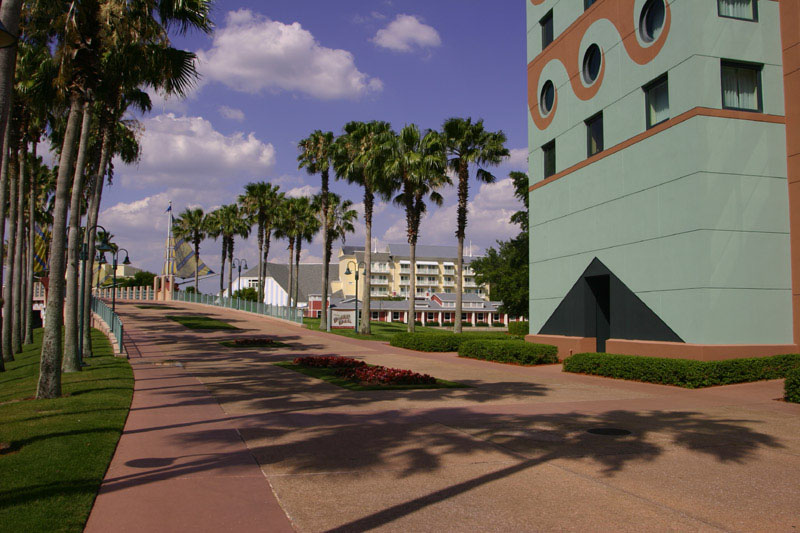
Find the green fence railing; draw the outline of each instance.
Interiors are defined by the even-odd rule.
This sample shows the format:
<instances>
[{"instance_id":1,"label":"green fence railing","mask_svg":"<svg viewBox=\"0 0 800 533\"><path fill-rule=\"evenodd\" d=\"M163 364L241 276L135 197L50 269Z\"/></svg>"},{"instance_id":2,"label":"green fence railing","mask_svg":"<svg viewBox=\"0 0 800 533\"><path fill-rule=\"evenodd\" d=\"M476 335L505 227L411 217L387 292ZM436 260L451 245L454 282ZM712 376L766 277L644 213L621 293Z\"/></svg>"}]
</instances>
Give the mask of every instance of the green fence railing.
<instances>
[{"instance_id":1,"label":"green fence railing","mask_svg":"<svg viewBox=\"0 0 800 533\"><path fill-rule=\"evenodd\" d=\"M122 322L118 315L107 305L100 299L93 297L91 301L92 310L108 327L117 342L118 349L120 354L124 352L123 339L123 327Z\"/></svg>"},{"instance_id":2,"label":"green fence railing","mask_svg":"<svg viewBox=\"0 0 800 533\"><path fill-rule=\"evenodd\" d=\"M278 306L245 300L238 298L229 298L206 294L188 293L184 291L174 293L174 300L190 303L197 303L239 310L294 322L299 324L303 324L303 309L294 308L283 306Z\"/></svg>"}]
</instances>

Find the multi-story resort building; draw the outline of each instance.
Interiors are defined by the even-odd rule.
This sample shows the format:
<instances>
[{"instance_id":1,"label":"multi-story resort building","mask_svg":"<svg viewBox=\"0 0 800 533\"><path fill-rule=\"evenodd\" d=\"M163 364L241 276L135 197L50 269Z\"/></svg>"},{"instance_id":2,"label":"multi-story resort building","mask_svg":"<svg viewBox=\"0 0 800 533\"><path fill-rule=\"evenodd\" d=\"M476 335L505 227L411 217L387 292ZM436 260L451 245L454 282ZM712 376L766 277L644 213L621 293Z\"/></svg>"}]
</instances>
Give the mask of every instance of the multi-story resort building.
<instances>
[{"instance_id":1,"label":"multi-story resort building","mask_svg":"<svg viewBox=\"0 0 800 533\"><path fill-rule=\"evenodd\" d=\"M800 1L789 0L526 0L528 41L530 221L530 340L558 344L561 354L588 351L712 359L796 352L800 341Z\"/></svg>"},{"instance_id":2,"label":"multi-story resort building","mask_svg":"<svg viewBox=\"0 0 800 533\"><path fill-rule=\"evenodd\" d=\"M417 245L416 250L416 297L429 297L435 293L451 294L455 292L458 273L456 263L458 248L453 246L437 246ZM389 244L384 252L371 252L371 296L376 298L395 297L407 298L409 294L411 270L409 245L405 244ZM341 291L345 297L355 296L356 290L355 273L356 265L362 265L360 269L363 274L364 247L346 246L340 250L338 257L338 281L333 284L334 291ZM463 294L476 294L484 299L488 299L487 288L476 283L474 271L469 266L474 257L464 257L463 286ZM362 275L358 282L358 295L364 295L364 280Z\"/></svg>"}]
</instances>

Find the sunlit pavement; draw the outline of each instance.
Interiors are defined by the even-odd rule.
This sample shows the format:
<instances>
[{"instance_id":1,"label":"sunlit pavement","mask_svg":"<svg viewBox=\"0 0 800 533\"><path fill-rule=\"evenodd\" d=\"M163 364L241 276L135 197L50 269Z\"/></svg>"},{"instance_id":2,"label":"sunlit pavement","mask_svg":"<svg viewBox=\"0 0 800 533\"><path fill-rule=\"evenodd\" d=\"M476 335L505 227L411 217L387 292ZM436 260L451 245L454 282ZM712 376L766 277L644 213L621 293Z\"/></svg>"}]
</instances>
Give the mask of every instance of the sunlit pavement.
<instances>
[{"instance_id":1,"label":"sunlit pavement","mask_svg":"<svg viewBox=\"0 0 800 533\"><path fill-rule=\"evenodd\" d=\"M171 310L139 309L133 304L117 304L127 330L136 344L131 353L137 381L133 407L122 438L87 527L91 531L284 531L362 531L372 529L406 531L675 530L792 531L800 527L800 406L782 402L782 380L695 391L562 373L558 365L531 368L460 359L454 354L424 354L310 330L237 311L170 302ZM272 364L300 355L332 355L356 356L371 363L409 369L469 385L468 389L350 392ZM223 319L242 329L235 331L193 331L163 318L167 315L187 312ZM269 335L289 346L275 349L230 349L218 343L223 339ZM588 431L599 428L622 429L626 435L597 435Z\"/></svg>"}]
</instances>

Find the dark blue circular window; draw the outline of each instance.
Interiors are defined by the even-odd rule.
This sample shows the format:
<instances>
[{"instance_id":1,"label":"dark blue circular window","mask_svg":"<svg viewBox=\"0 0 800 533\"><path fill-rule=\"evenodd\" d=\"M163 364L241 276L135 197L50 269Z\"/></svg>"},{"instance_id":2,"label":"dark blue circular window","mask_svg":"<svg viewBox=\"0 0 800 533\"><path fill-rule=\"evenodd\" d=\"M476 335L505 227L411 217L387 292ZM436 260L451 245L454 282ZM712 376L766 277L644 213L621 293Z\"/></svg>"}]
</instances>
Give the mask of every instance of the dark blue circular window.
<instances>
[{"instance_id":1,"label":"dark blue circular window","mask_svg":"<svg viewBox=\"0 0 800 533\"><path fill-rule=\"evenodd\" d=\"M585 84L591 84L595 82L599 75L602 63L602 55L599 46L596 44L592 44L587 50L584 56L582 73Z\"/></svg>"},{"instance_id":2,"label":"dark blue circular window","mask_svg":"<svg viewBox=\"0 0 800 533\"><path fill-rule=\"evenodd\" d=\"M648 0L642 10L639 29L641 38L644 42L653 42L658 38L664 26L666 15L666 8L664 0Z\"/></svg>"},{"instance_id":3,"label":"dark blue circular window","mask_svg":"<svg viewBox=\"0 0 800 533\"><path fill-rule=\"evenodd\" d=\"M540 108L544 116L548 115L552 110L554 104L555 96L555 88L551 80L547 80L543 86L540 96Z\"/></svg>"}]
</instances>

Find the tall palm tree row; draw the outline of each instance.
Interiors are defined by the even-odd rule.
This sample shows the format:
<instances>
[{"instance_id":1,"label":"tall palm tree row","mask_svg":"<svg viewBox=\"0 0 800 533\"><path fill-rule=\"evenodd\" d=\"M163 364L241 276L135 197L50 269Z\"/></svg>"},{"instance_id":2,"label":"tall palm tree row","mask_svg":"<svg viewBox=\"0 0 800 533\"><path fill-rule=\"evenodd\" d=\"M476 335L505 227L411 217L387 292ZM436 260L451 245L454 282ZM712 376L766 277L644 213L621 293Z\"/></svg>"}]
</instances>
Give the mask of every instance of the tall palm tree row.
<instances>
[{"instance_id":1,"label":"tall palm tree row","mask_svg":"<svg viewBox=\"0 0 800 533\"><path fill-rule=\"evenodd\" d=\"M175 219L173 226L173 232L176 238L180 239L184 239L192 244L196 260L195 265L195 291L199 293L199 254L201 242L206 238L209 223L207 217L202 208L195 208L191 209L187 208Z\"/></svg>"},{"instance_id":2,"label":"tall palm tree row","mask_svg":"<svg viewBox=\"0 0 800 533\"><path fill-rule=\"evenodd\" d=\"M264 182L254 182L246 185L244 194L240 195L238 200L244 211L253 221L257 226L258 260L258 282L257 295L259 303L264 301L264 283L266 263L273 229L276 222L276 210L285 197L279 190L279 186Z\"/></svg>"}]
</instances>

